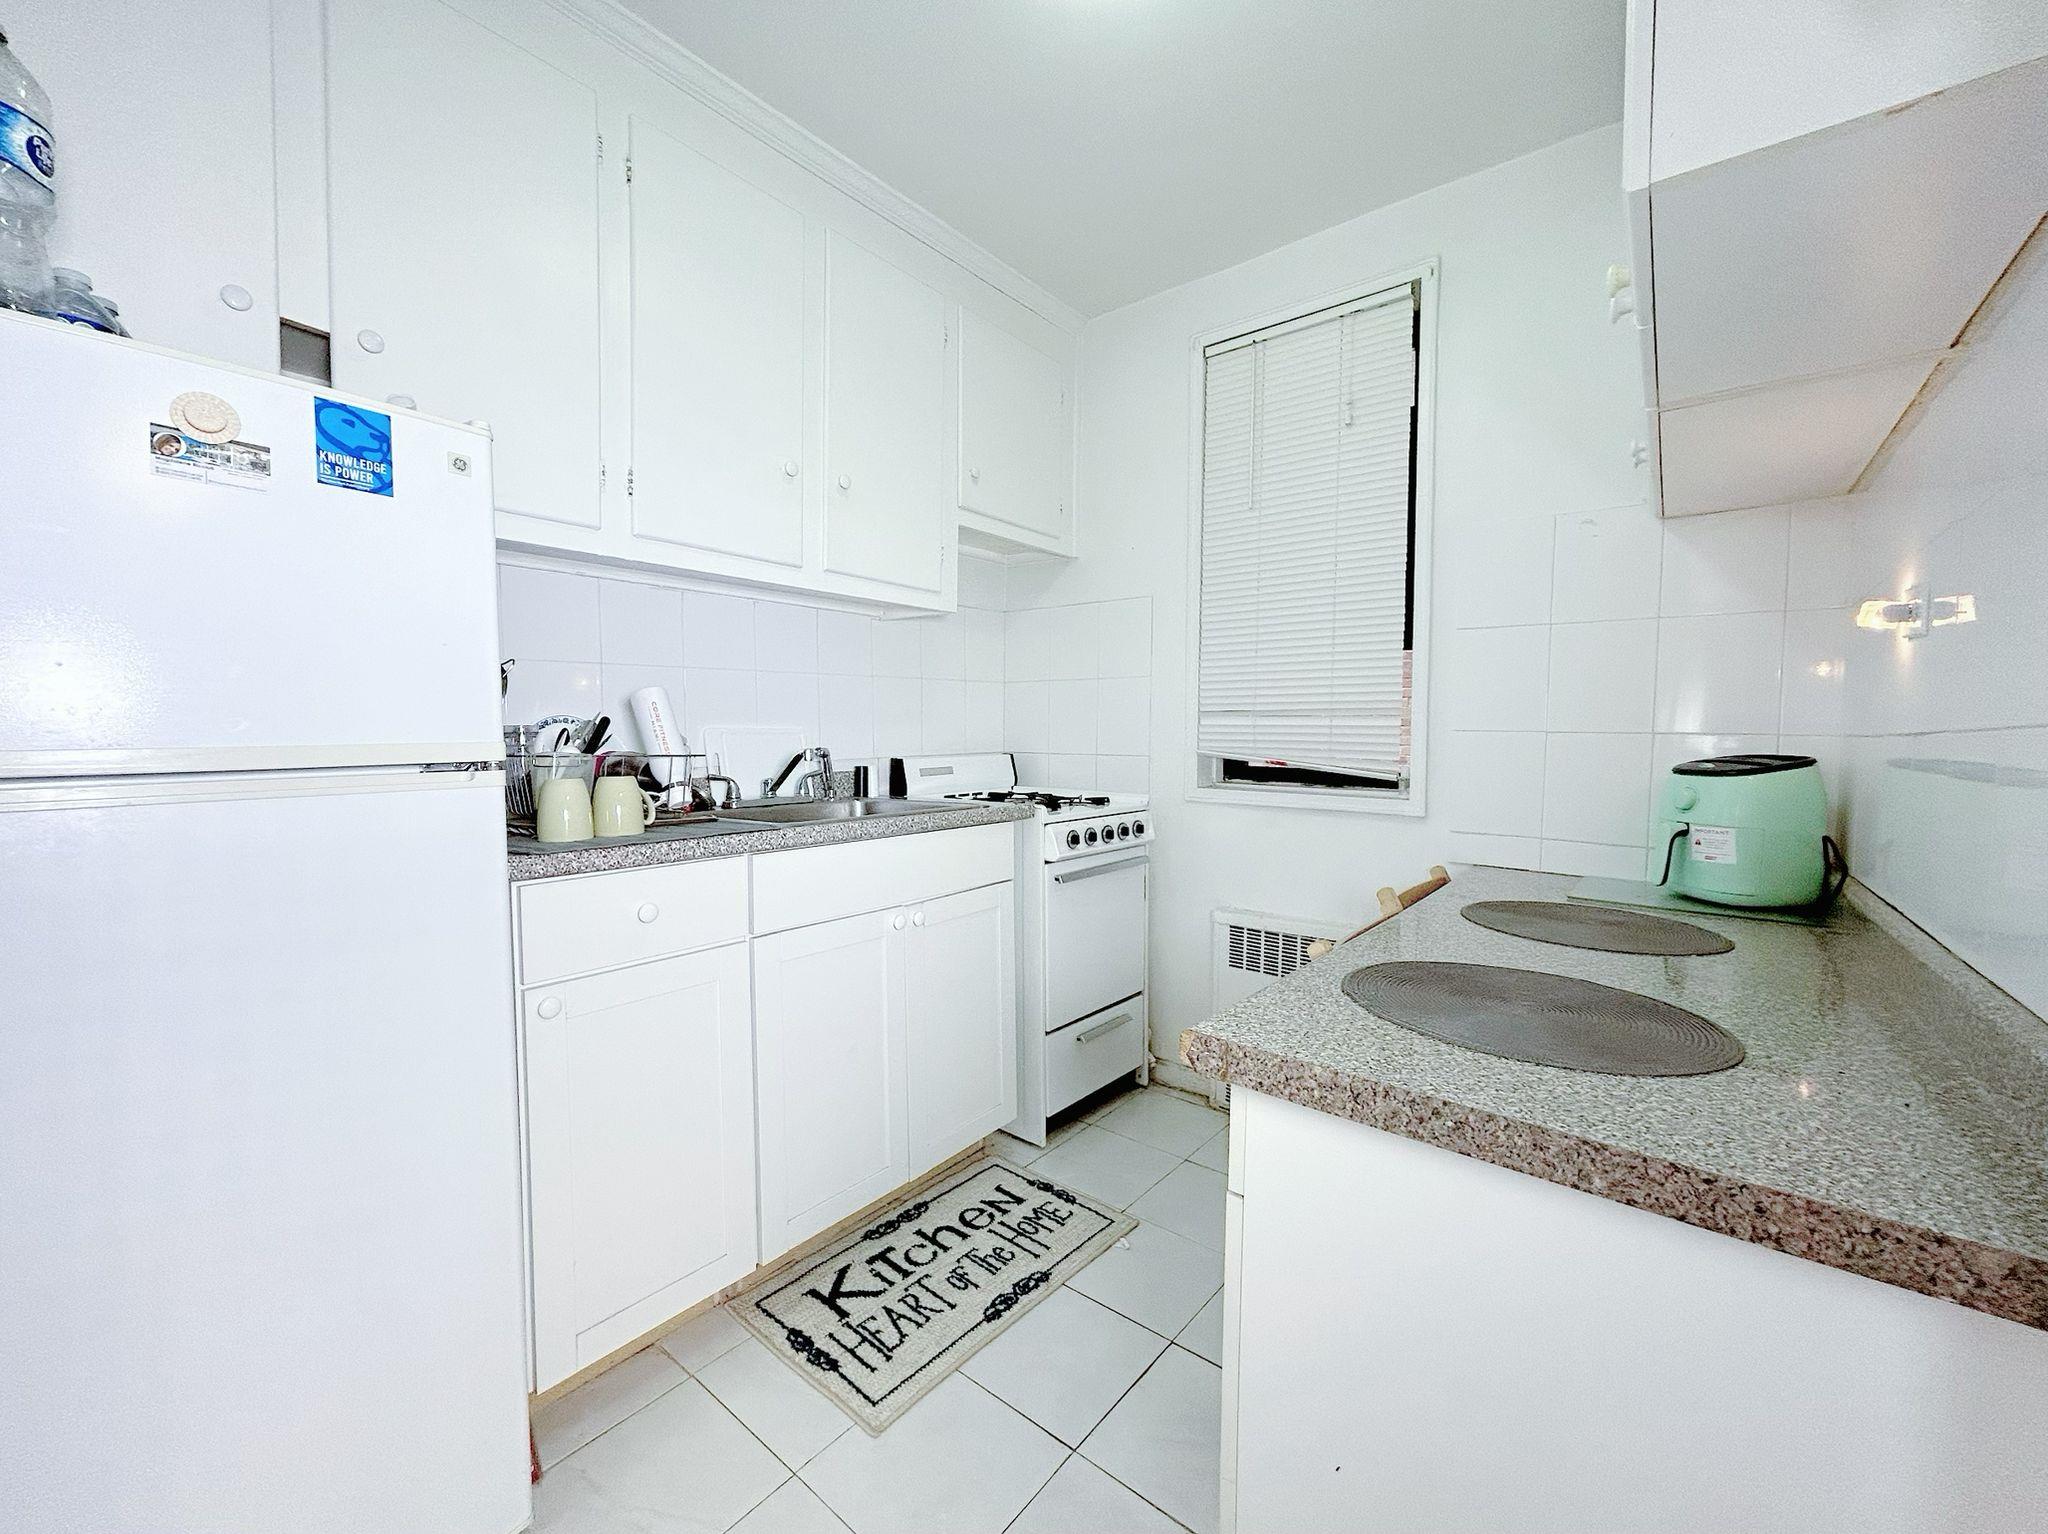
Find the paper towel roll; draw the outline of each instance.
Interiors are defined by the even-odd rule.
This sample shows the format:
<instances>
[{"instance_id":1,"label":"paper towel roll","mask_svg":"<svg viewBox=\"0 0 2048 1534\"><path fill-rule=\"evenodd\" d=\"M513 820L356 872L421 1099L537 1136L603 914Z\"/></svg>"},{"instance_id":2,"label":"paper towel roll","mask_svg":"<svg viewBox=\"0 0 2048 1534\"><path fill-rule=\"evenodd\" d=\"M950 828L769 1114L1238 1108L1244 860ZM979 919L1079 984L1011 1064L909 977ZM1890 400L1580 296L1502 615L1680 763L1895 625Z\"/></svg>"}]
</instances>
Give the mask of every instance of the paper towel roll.
<instances>
[{"instance_id":1,"label":"paper towel roll","mask_svg":"<svg viewBox=\"0 0 2048 1534\"><path fill-rule=\"evenodd\" d=\"M630 694L629 701L644 753L657 760L649 762L649 770L664 787L669 785L671 773L681 770L674 761L659 759L678 757L685 752L686 746L679 716L673 708L665 688L651 685Z\"/></svg>"}]
</instances>

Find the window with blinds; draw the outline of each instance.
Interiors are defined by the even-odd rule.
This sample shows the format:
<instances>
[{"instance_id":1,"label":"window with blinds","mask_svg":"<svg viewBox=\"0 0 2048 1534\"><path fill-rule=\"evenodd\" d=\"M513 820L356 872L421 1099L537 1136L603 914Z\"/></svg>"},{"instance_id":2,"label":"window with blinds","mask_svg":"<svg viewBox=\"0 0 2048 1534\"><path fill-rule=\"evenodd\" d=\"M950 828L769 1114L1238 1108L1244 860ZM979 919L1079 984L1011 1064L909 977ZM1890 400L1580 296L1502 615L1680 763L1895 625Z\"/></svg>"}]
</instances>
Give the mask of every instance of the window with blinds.
<instances>
[{"instance_id":1,"label":"window with blinds","mask_svg":"<svg viewBox=\"0 0 2048 1534\"><path fill-rule=\"evenodd\" d=\"M1407 784L1409 764L1419 285L1412 283L1207 346L1203 351L1197 736L1205 781L1400 792Z\"/></svg>"}]
</instances>

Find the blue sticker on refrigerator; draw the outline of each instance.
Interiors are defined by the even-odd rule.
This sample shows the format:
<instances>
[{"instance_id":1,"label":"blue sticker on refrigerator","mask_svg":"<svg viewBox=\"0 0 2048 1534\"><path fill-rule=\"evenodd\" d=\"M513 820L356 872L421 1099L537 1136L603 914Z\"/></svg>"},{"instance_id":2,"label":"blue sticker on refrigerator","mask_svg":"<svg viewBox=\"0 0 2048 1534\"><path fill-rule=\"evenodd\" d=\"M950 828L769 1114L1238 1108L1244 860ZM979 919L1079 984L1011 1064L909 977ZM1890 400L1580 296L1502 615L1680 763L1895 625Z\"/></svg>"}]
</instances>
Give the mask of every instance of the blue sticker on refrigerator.
<instances>
[{"instance_id":1,"label":"blue sticker on refrigerator","mask_svg":"<svg viewBox=\"0 0 2048 1534\"><path fill-rule=\"evenodd\" d=\"M358 406L315 396L314 407L317 483L383 496L392 496L394 475L390 416Z\"/></svg>"}]
</instances>

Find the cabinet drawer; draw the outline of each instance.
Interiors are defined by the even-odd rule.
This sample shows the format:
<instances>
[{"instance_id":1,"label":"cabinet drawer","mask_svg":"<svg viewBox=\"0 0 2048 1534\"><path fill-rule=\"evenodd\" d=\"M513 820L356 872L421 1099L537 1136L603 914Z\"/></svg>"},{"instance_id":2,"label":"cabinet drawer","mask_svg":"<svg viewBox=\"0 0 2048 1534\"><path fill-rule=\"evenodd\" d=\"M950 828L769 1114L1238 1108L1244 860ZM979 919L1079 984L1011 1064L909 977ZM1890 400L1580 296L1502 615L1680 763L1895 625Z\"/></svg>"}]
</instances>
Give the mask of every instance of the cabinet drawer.
<instances>
[{"instance_id":1,"label":"cabinet drawer","mask_svg":"<svg viewBox=\"0 0 2048 1534\"><path fill-rule=\"evenodd\" d=\"M747 860L735 858L694 865L663 866L521 885L519 892L520 977L526 986L563 976L692 951L746 937Z\"/></svg>"},{"instance_id":2,"label":"cabinet drawer","mask_svg":"<svg viewBox=\"0 0 2048 1534\"><path fill-rule=\"evenodd\" d=\"M775 932L919 901L1013 879L1016 859L1016 827L1005 823L762 855L755 858L753 930L757 933Z\"/></svg>"},{"instance_id":3,"label":"cabinet drawer","mask_svg":"<svg viewBox=\"0 0 2048 1534\"><path fill-rule=\"evenodd\" d=\"M1139 1068L1147 1055L1147 999L1142 993L1047 1035L1045 1042L1045 1074L1048 1111L1055 1112L1083 1096Z\"/></svg>"}]
</instances>

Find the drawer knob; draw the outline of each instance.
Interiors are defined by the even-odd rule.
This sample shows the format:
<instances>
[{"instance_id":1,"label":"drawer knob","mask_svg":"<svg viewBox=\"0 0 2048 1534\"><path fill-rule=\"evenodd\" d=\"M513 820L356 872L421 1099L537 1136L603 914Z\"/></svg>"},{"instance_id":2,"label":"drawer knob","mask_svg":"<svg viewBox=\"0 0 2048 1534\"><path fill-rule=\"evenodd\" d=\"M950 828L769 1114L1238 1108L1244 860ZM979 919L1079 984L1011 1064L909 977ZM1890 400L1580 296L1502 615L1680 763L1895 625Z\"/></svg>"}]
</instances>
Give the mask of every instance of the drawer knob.
<instances>
[{"instance_id":1,"label":"drawer knob","mask_svg":"<svg viewBox=\"0 0 2048 1534\"><path fill-rule=\"evenodd\" d=\"M921 909L912 913L911 917L911 921L914 926L921 927L925 925L925 914Z\"/></svg>"},{"instance_id":2,"label":"drawer knob","mask_svg":"<svg viewBox=\"0 0 2048 1534\"><path fill-rule=\"evenodd\" d=\"M649 902L639 906L636 913L638 921L643 924L650 924L656 921L659 915L659 908L655 903Z\"/></svg>"},{"instance_id":3,"label":"drawer knob","mask_svg":"<svg viewBox=\"0 0 2048 1534\"><path fill-rule=\"evenodd\" d=\"M541 999L536 1008L536 1013L539 1018L550 1020L560 1016L562 1009L562 1004L559 998L552 996Z\"/></svg>"},{"instance_id":4,"label":"drawer knob","mask_svg":"<svg viewBox=\"0 0 2048 1534\"><path fill-rule=\"evenodd\" d=\"M906 925L906 919L904 913L898 912L892 917L892 927L896 930L903 930Z\"/></svg>"},{"instance_id":5,"label":"drawer knob","mask_svg":"<svg viewBox=\"0 0 2048 1534\"><path fill-rule=\"evenodd\" d=\"M384 338L375 331L367 328L359 331L357 337L358 344L364 352L372 354L381 354L385 349L386 344Z\"/></svg>"},{"instance_id":6,"label":"drawer knob","mask_svg":"<svg viewBox=\"0 0 2048 1534\"><path fill-rule=\"evenodd\" d=\"M792 459L784 462L782 471L786 477L796 478L800 471L800 465L796 460Z\"/></svg>"},{"instance_id":7,"label":"drawer knob","mask_svg":"<svg viewBox=\"0 0 2048 1534\"><path fill-rule=\"evenodd\" d=\"M852 482L849 475L842 474L838 477L837 482L838 486L842 491L849 490Z\"/></svg>"}]
</instances>

